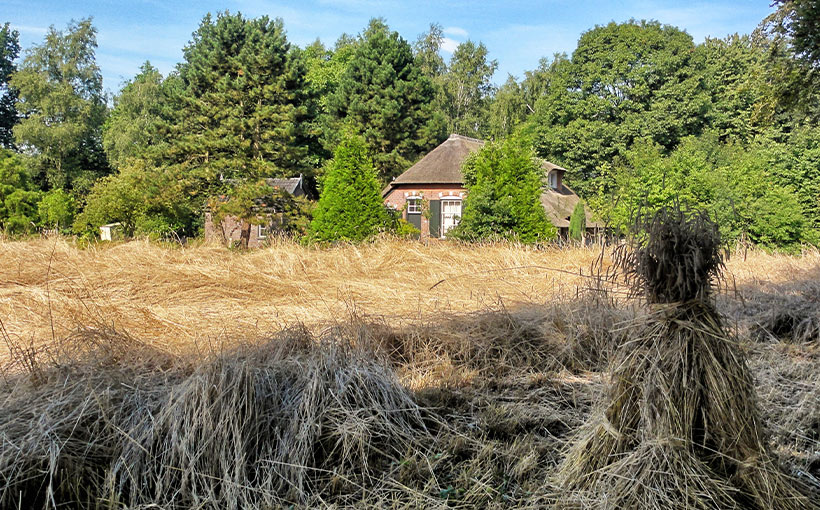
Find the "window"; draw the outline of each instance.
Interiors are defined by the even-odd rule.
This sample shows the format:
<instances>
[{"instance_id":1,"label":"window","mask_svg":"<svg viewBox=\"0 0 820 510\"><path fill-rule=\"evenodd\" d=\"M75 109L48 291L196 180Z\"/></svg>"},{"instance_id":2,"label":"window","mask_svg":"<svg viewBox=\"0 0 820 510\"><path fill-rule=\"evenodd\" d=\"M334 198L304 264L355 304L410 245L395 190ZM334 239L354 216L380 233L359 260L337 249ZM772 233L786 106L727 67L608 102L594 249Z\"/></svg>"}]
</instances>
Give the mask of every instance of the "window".
<instances>
[{"instance_id":1,"label":"window","mask_svg":"<svg viewBox=\"0 0 820 510\"><path fill-rule=\"evenodd\" d=\"M459 224L462 208L462 201L458 199L441 200L442 223L441 232L442 237L452 228Z\"/></svg>"},{"instance_id":2,"label":"window","mask_svg":"<svg viewBox=\"0 0 820 510\"><path fill-rule=\"evenodd\" d=\"M269 228L267 225L258 225L258 239L264 239L266 238L268 234Z\"/></svg>"},{"instance_id":3,"label":"window","mask_svg":"<svg viewBox=\"0 0 820 510\"><path fill-rule=\"evenodd\" d=\"M549 186L553 189L557 189L558 185L557 172L553 171L549 173Z\"/></svg>"},{"instance_id":4,"label":"window","mask_svg":"<svg viewBox=\"0 0 820 510\"><path fill-rule=\"evenodd\" d=\"M407 201L407 214L421 214L421 198L409 198Z\"/></svg>"}]
</instances>

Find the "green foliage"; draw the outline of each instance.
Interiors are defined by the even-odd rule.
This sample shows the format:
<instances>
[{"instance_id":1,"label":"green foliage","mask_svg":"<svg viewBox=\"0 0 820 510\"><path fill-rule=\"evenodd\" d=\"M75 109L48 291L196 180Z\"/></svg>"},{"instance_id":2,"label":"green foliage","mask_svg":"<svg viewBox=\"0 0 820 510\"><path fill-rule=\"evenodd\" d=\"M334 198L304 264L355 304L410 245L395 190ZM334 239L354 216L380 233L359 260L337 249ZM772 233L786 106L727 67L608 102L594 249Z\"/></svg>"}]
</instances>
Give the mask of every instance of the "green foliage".
<instances>
[{"instance_id":1,"label":"green foliage","mask_svg":"<svg viewBox=\"0 0 820 510\"><path fill-rule=\"evenodd\" d=\"M596 187L608 193L610 182L599 182L598 168L624 156L635 140L649 139L666 149L672 149L683 136L701 133L710 107L710 98L702 79L703 58L695 49L691 36L682 30L656 22L632 21L599 26L583 34L570 61L558 60L551 69L548 93L539 100L533 120L536 127L536 149L540 155L569 169L568 180L582 196Z\"/></svg>"},{"instance_id":2,"label":"green foliage","mask_svg":"<svg viewBox=\"0 0 820 510\"><path fill-rule=\"evenodd\" d=\"M53 189L44 194L38 205L38 212L41 224L48 228L56 228L60 230L68 228L72 225L76 212L76 203L73 197L62 189Z\"/></svg>"},{"instance_id":3,"label":"green foliage","mask_svg":"<svg viewBox=\"0 0 820 510\"><path fill-rule=\"evenodd\" d=\"M583 200L579 200L574 208L570 218L568 235L570 240L577 241L581 241L586 231L586 215L585 204Z\"/></svg>"},{"instance_id":4,"label":"green foliage","mask_svg":"<svg viewBox=\"0 0 820 510\"><path fill-rule=\"evenodd\" d=\"M428 31L420 35L414 45L414 55L422 73L434 81L446 71L446 65L440 54L441 47L444 41L443 30L442 25L433 22L429 27Z\"/></svg>"},{"instance_id":5,"label":"green foliage","mask_svg":"<svg viewBox=\"0 0 820 510\"><path fill-rule=\"evenodd\" d=\"M469 191L464 204L463 216L458 226L450 232L453 237L470 240L486 238L497 238L514 239L528 244L548 241L556 237L556 229L548 220L540 199L542 187L542 171L529 145L519 138L510 138L501 143L488 143L465 162L463 170L465 183Z\"/></svg>"},{"instance_id":6,"label":"green foliage","mask_svg":"<svg viewBox=\"0 0 820 510\"><path fill-rule=\"evenodd\" d=\"M774 122L775 106L772 92L766 82L762 78L766 73L767 50L750 37L734 35L723 39L708 39L696 49L703 55L704 61L703 77L705 86L712 96L712 107L709 113L709 127L720 134L721 140L732 142L744 142L759 134Z\"/></svg>"},{"instance_id":7,"label":"green foliage","mask_svg":"<svg viewBox=\"0 0 820 510\"><path fill-rule=\"evenodd\" d=\"M522 86L511 75L501 88L499 88L490 104L489 111L489 131L494 137L501 138L511 135L516 127L525 121L528 112L527 105Z\"/></svg>"},{"instance_id":8,"label":"green foliage","mask_svg":"<svg viewBox=\"0 0 820 510\"><path fill-rule=\"evenodd\" d=\"M114 99L114 108L103 126L102 141L109 162L115 168L121 168L129 158L147 157L147 153L163 141L158 131L163 115L162 105L166 100L162 76L149 62L145 62L136 76L128 82Z\"/></svg>"},{"instance_id":9,"label":"green foliage","mask_svg":"<svg viewBox=\"0 0 820 510\"><path fill-rule=\"evenodd\" d=\"M13 148L13 135L12 128L17 122L17 112L15 105L17 98L17 91L9 86L9 79L16 70L14 62L18 57L20 49L18 31L12 29L7 21L0 30L0 148Z\"/></svg>"},{"instance_id":10,"label":"green foliage","mask_svg":"<svg viewBox=\"0 0 820 510\"><path fill-rule=\"evenodd\" d=\"M135 173L128 172L117 175L107 176L97 181L86 198L86 203L81 213L76 216L73 229L76 233L81 234L96 236L101 225L117 222L121 222L124 235L133 237L138 218L145 212L145 205L143 200L140 176Z\"/></svg>"},{"instance_id":11,"label":"green foliage","mask_svg":"<svg viewBox=\"0 0 820 510\"><path fill-rule=\"evenodd\" d=\"M36 180L42 187L60 188L85 192L95 178L107 173L108 169L100 145L100 131L106 111L100 71L95 60L96 30L88 19L70 23L66 32L57 31L52 25L47 33L43 44L29 49L18 70L13 76L10 83L19 93L17 107L22 117L13 130L17 146L32 148L30 158Z\"/></svg>"},{"instance_id":12,"label":"green foliage","mask_svg":"<svg viewBox=\"0 0 820 510\"><path fill-rule=\"evenodd\" d=\"M0 229L7 234L25 234L33 231L38 218L37 204L40 198L40 193L36 191L20 159L13 152L0 148Z\"/></svg>"},{"instance_id":13,"label":"green foliage","mask_svg":"<svg viewBox=\"0 0 820 510\"><path fill-rule=\"evenodd\" d=\"M115 175L107 176L97 181L86 198L84 210L75 219L73 228L78 234L97 235L99 225L117 222L121 223L124 236L132 236L138 233L145 233L144 228L138 232L138 224L146 225L150 223L168 225L174 232L164 231L162 235L191 235L201 219L201 208L192 200L179 200L190 192L184 179L177 173L178 167L170 166L155 166L150 162L142 160L132 160Z\"/></svg>"},{"instance_id":14,"label":"green foliage","mask_svg":"<svg viewBox=\"0 0 820 510\"><path fill-rule=\"evenodd\" d=\"M420 239L421 231L413 225L408 222L404 219L398 216L394 230L395 235L403 238Z\"/></svg>"},{"instance_id":15,"label":"green foliage","mask_svg":"<svg viewBox=\"0 0 820 510\"><path fill-rule=\"evenodd\" d=\"M447 130L451 133L457 133L469 136L481 136L487 132L489 102L494 90L491 79L499 64L494 60L487 61L488 50L483 43L476 44L469 40L458 45L452 56L442 80L444 95L443 107L447 118Z\"/></svg>"},{"instance_id":16,"label":"green foliage","mask_svg":"<svg viewBox=\"0 0 820 510\"><path fill-rule=\"evenodd\" d=\"M773 5L780 5L779 10L782 15L783 28L793 41L794 50L796 55L816 67L820 68L820 0L775 0Z\"/></svg>"},{"instance_id":17,"label":"green foliage","mask_svg":"<svg viewBox=\"0 0 820 510\"><path fill-rule=\"evenodd\" d=\"M217 185L219 178L256 178L270 176L283 176L302 172L311 173L306 158L304 123L308 114L305 79L306 71L299 51L292 51L280 19L271 20L267 17L246 20L241 14L219 13L214 21L210 15L205 16L191 42L183 51L185 61L178 68L183 87L179 98L182 108L174 129L169 155L174 162L183 162L188 168L189 177L205 181L206 187Z\"/></svg>"},{"instance_id":18,"label":"green foliage","mask_svg":"<svg viewBox=\"0 0 820 510\"><path fill-rule=\"evenodd\" d=\"M215 224L221 224L225 218L230 217L237 218L242 224L240 238L241 248L248 248L251 225L262 225L270 222L265 213L274 207L273 201L274 189L267 185L264 180L252 181L243 181L236 185L231 187L225 195L212 198L208 204Z\"/></svg>"},{"instance_id":19,"label":"green foliage","mask_svg":"<svg viewBox=\"0 0 820 510\"><path fill-rule=\"evenodd\" d=\"M409 166L409 161L432 148L445 137L442 117L434 112L432 106L435 90L431 79L423 74L413 55L410 45L394 31L390 30L382 20L373 19L355 46L354 54L340 77L337 89L328 99L329 110L336 120L336 129L343 125L362 135L370 148L378 175L385 181L396 176Z\"/></svg>"},{"instance_id":20,"label":"green foliage","mask_svg":"<svg viewBox=\"0 0 820 510\"><path fill-rule=\"evenodd\" d=\"M689 138L668 156L662 156L659 146L639 145L628 155L626 167L619 173L616 205L609 212L614 226L627 229L636 211L651 211L677 202L688 208L709 211L718 223L723 238L729 240L747 239L754 243L773 248L796 249L803 243L812 242L815 234L806 213L792 188L778 183L764 148L720 145L715 135L699 139Z\"/></svg>"},{"instance_id":21,"label":"green foliage","mask_svg":"<svg viewBox=\"0 0 820 510\"><path fill-rule=\"evenodd\" d=\"M389 218L381 198L380 187L364 141L361 137L347 135L335 149L333 159L329 162L322 185L321 195L310 226L311 235L319 241L334 241L338 240L361 241L387 228Z\"/></svg>"}]
</instances>

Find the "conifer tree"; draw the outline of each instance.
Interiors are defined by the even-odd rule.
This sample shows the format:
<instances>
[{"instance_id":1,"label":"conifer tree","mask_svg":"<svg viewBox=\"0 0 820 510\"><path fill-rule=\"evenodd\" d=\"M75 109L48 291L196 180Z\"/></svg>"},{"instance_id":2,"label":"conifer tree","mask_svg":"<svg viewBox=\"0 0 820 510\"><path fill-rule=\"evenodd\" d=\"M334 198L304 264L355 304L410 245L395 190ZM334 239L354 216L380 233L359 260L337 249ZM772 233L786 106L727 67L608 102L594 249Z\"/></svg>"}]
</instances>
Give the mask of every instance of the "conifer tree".
<instances>
[{"instance_id":1,"label":"conifer tree","mask_svg":"<svg viewBox=\"0 0 820 510\"><path fill-rule=\"evenodd\" d=\"M305 70L298 50L292 48L286 37L281 19L271 20L267 17L246 20L241 14L219 13L214 21L210 14L206 15L191 42L183 51L185 61L179 69L184 89L180 97L183 113L174 127L176 139L169 152L175 161L185 161L195 176L209 183L214 183L220 178L248 178L279 176L309 172L302 127L308 113L305 95L310 89L305 84Z\"/></svg>"},{"instance_id":2,"label":"conifer tree","mask_svg":"<svg viewBox=\"0 0 820 510\"><path fill-rule=\"evenodd\" d=\"M381 199L379 184L364 141L361 137L347 135L337 147L325 173L321 194L310 229L315 238L322 241L344 240L357 241L365 239L377 233L388 224L389 218Z\"/></svg>"},{"instance_id":3,"label":"conifer tree","mask_svg":"<svg viewBox=\"0 0 820 510\"><path fill-rule=\"evenodd\" d=\"M581 241L586 229L586 214L584 202L583 200L579 200L574 208L570 218L569 229L569 239L575 241Z\"/></svg>"},{"instance_id":4,"label":"conifer tree","mask_svg":"<svg viewBox=\"0 0 820 510\"><path fill-rule=\"evenodd\" d=\"M414 56L410 45L379 18L370 22L340 80L336 91L328 100L329 109L337 121L360 133L372 151L375 166L379 176L384 180L394 177L409 166L409 161L432 148L444 138L444 119L432 109L435 91L431 78L424 75Z\"/></svg>"},{"instance_id":5,"label":"conifer tree","mask_svg":"<svg viewBox=\"0 0 820 510\"><path fill-rule=\"evenodd\" d=\"M529 243L548 241L556 237L556 229L549 221L540 200L542 171L531 149L523 140L512 138L500 143L488 143L465 162L463 170L465 183L469 192L465 201L463 215L460 223L453 232L454 237L471 240L497 237Z\"/></svg>"},{"instance_id":6,"label":"conifer tree","mask_svg":"<svg viewBox=\"0 0 820 510\"><path fill-rule=\"evenodd\" d=\"M17 98L17 91L9 86L9 79L16 70L15 61L19 54L20 48L18 31L12 29L7 21L0 30L0 147L13 148L13 135L12 128L17 122L17 112L15 105Z\"/></svg>"}]
</instances>

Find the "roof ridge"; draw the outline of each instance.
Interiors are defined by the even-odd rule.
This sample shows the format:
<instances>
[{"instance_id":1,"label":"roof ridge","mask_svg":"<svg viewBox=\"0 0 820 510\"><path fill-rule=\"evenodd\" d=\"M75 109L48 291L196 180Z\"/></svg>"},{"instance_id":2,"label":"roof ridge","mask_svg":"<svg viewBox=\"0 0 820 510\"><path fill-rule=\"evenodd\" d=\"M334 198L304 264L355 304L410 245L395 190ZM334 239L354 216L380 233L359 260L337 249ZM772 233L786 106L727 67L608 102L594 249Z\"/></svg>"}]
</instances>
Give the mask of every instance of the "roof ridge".
<instances>
[{"instance_id":1,"label":"roof ridge","mask_svg":"<svg viewBox=\"0 0 820 510\"><path fill-rule=\"evenodd\" d=\"M451 133L448 138L449 139L458 138L467 140L480 143L486 143L486 141L484 140L479 139L466 136L458 134L459 133Z\"/></svg>"}]
</instances>

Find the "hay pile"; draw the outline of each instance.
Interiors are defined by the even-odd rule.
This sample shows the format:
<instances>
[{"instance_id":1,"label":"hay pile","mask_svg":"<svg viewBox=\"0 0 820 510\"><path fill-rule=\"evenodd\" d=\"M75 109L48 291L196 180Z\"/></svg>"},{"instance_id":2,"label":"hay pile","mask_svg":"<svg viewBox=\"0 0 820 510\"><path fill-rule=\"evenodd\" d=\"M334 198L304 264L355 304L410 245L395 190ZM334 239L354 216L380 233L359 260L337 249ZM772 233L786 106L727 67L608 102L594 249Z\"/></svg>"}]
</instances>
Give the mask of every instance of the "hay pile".
<instances>
[{"instance_id":1,"label":"hay pile","mask_svg":"<svg viewBox=\"0 0 820 510\"><path fill-rule=\"evenodd\" d=\"M647 234L615 255L633 289L644 294L651 310L633 339L620 345L613 360L606 403L587 425L561 465L557 478L562 491L561 506L621 509L807 509L819 506L795 488L795 482L783 474L768 451L753 384L739 346L727 332L711 298L723 264L718 229L705 215L685 213L679 209L662 209L655 215L639 222L640 230Z\"/></svg>"},{"instance_id":2,"label":"hay pile","mask_svg":"<svg viewBox=\"0 0 820 510\"><path fill-rule=\"evenodd\" d=\"M338 338L318 342L302 329L287 331L265 343L213 354L207 363L189 361L142 348L130 338L110 332L88 331L70 341L72 352L55 352L52 363L3 381L0 408L0 508L146 508L156 504L164 508L278 508L290 505L324 506L323 500L341 495L356 502L368 499L367 488L377 486L380 478L398 469L398 461L408 453L434 445L431 417L399 383L392 371L367 351Z\"/></svg>"}]
</instances>

